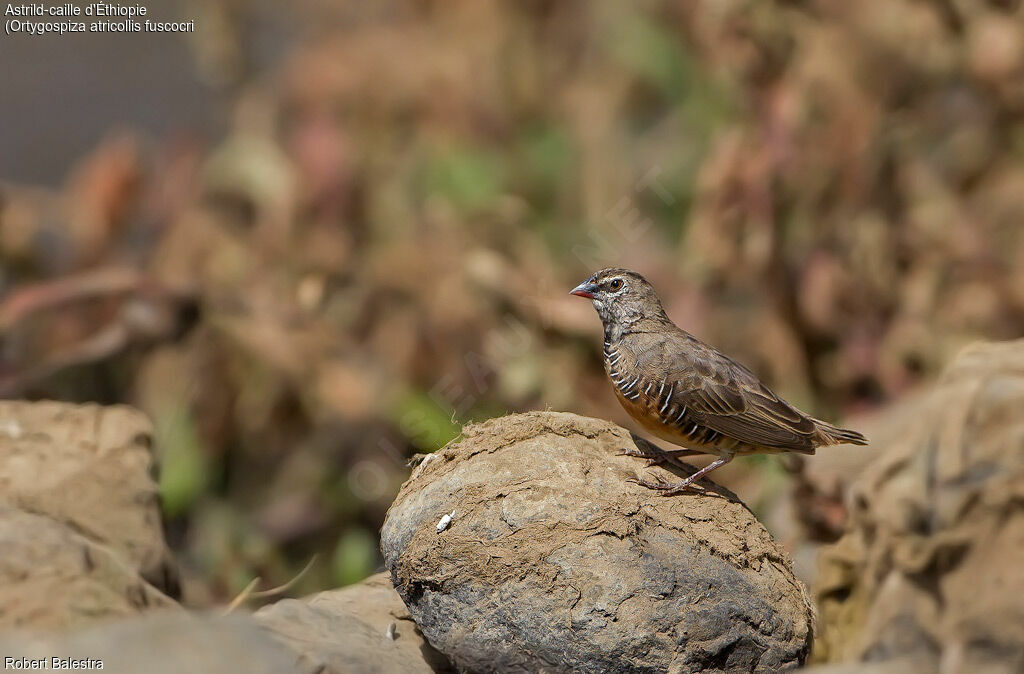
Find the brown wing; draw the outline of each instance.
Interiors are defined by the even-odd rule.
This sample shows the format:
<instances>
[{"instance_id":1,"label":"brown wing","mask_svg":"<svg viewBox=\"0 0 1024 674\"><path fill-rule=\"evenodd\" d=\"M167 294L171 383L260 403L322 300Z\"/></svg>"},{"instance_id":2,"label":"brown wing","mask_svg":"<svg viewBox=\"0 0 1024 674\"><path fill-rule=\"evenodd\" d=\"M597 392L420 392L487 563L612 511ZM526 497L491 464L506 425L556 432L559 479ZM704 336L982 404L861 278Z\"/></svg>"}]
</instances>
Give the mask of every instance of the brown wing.
<instances>
[{"instance_id":1,"label":"brown wing","mask_svg":"<svg viewBox=\"0 0 1024 674\"><path fill-rule=\"evenodd\" d=\"M749 444L795 451L813 452L816 444L816 422L776 395L745 367L681 331L665 342L666 349L672 352L674 381L679 382L672 397L685 406L694 420L728 437Z\"/></svg>"}]
</instances>

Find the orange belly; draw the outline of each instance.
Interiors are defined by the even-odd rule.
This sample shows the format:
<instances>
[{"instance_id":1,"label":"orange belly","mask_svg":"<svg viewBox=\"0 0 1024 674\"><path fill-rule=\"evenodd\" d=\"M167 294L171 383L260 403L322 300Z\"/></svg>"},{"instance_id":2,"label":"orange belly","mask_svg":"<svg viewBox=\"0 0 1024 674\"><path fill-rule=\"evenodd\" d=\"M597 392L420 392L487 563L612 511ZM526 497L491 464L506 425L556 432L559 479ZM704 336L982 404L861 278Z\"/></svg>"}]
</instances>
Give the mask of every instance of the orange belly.
<instances>
[{"instance_id":1,"label":"orange belly","mask_svg":"<svg viewBox=\"0 0 1024 674\"><path fill-rule=\"evenodd\" d=\"M739 455L761 453L776 453L781 450L766 447L751 445L719 434L712 442L704 442L699 439L705 433L697 432L692 435L686 433L687 423L682 424L682 427L667 423L663 420L654 403L646 396L642 395L635 401L625 397L618 388L613 386L617 399L630 416L646 430L658 438L685 448L704 453L718 455Z\"/></svg>"},{"instance_id":2,"label":"orange belly","mask_svg":"<svg viewBox=\"0 0 1024 674\"><path fill-rule=\"evenodd\" d=\"M624 409L646 430L661 439L685 448L715 454L721 450L695 442L691 439L677 427L665 424L653 406L647 403L646 397L642 396L636 401L631 400L622 394L618 388L614 388L617 398Z\"/></svg>"}]
</instances>

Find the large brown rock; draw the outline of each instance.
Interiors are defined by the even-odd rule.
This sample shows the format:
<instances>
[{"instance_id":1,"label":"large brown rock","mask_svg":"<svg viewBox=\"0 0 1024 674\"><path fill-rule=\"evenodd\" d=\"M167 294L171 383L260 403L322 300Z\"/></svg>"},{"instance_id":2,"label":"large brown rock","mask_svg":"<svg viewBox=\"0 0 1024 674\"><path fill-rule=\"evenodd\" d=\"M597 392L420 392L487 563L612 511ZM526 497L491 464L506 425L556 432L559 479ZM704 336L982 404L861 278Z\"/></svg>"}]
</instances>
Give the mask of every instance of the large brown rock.
<instances>
[{"instance_id":1,"label":"large brown rock","mask_svg":"<svg viewBox=\"0 0 1024 674\"><path fill-rule=\"evenodd\" d=\"M98 620L128 616L156 608L174 608L177 604L141 578L135 570L110 548L98 544L64 524L41 515L25 512L0 503L0 628L56 629L83 625Z\"/></svg>"},{"instance_id":2,"label":"large brown rock","mask_svg":"<svg viewBox=\"0 0 1024 674\"><path fill-rule=\"evenodd\" d=\"M130 615L155 608L174 608L177 603L167 595L177 593L177 572L163 538L156 483L151 478L150 425L143 415L126 407L79 406L57 403L0 402L0 627L55 629L76 626L100 619Z\"/></svg>"},{"instance_id":3,"label":"large brown rock","mask_svg":"<svg viewBox=\"0 0 1024 674\"><path fill-rule=\"evenodd\" d=\"M294 651L304 671L317 674L347 674L351 672L370 674L401 672L412 674L427 674L452 671L445 658L426 643L386 573L380 573L348 588L323 592L300 600L286 599L265 607L255 614L256 619L278 639Z\"/></svg>"},{"instance_id":4,"label":"large brown rock","mask_svg":"<svg viewBox=\"0 0 1024 674\"><path fill-rule=\"evenodd\" d=\"M65 524L82 536L113 551L157 588L173 597L178 591L177 570L163 536L158 489L153 477L152 425L142 412L123 406L75 405L53 402L0 401L0 501Z\"/></svg>"},{"instance_id":5,"label":"large brown rock","mask_svg":"<svg viewBox=\"0 0 1024 674\"><path fill-rule=\"evenodd\" d=\"M812 613L804 587L794 576L786 554L742 503L723 490L665 498L626 480L644 469L641 461L615 453L635 443L629 432L610 423L566 413L538 412L495 419L465 429L464 436L424 462L402 488L388 514L382 533L382 550L393 581L426 638L465 672L622 672L775 671L799 665L807 655L812 635ZM454 510L454 516L446 528L441 520ZM648 471L675 478L660 467Z\"/></svg>"},{"instance_id":6,"label":"large brown rock","mask_svg":"<svg viewBox=\"0 0 1024 674\"><path fill-rule=\"evenodd\" d=\"M826 661L883 661L898 657L913 657L922 671L941 667L943 671L1024 672L1024 428L1024 340L1008 343L977 345L966 350L953 363L938 386L907 411L899 428L872 440L885 451L854 484L850 498L850 517L844 537L822 554L818 590L823 628L815 653Z\"/></svg>"}]
</instances>

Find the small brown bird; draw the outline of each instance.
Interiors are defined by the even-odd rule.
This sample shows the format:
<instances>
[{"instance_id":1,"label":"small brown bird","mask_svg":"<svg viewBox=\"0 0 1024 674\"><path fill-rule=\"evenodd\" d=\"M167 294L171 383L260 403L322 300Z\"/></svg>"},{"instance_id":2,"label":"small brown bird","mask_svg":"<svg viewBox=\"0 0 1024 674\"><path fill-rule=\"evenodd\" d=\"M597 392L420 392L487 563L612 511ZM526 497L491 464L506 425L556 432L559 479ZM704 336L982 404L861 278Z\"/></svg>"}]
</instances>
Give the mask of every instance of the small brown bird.
<instances>
[{"instance_id":1,"label":"small brown bird","mask_svg":"<svg viewBox=\"0 0 1024 674\"><path fill-rule=\"evenodd\" d=\"M735 455L788 452L814 454L816 447L846 443L864 445L868 442L859 432L837 428L803 413L771 391L751 371L678 327L668 318L653 287L641 275L625 269L609 268L598 272L572 290L571 294L591 299L604 327L604 364L619 402L636 421L656 436L687 449L658 453L632 450L623 453L650 459L652 465L681 456L713 454L720 458L680 482L666 483L636 480L640 484L668 495L684 492L696 480L732 460Z\"/></svg>"}]
</instances>

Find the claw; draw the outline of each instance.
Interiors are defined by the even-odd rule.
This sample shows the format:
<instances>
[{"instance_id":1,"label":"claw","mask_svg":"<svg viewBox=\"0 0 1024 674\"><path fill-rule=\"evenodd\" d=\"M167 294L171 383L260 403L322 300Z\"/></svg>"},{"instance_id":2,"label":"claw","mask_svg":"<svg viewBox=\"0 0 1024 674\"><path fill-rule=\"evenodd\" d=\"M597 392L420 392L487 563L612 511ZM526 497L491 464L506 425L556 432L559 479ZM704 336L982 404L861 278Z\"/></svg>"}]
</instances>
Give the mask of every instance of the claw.
<instances>
[{"instance_id":1,"label":"claw","mask_svg":"<svg viewBox=\"0 0 1024 674\"><path fill-rule=\"evenodd\" d=\"M619 456L628 456L640 458L651 458L659 455L652 452L645 452L638 448L623 448L616 454Z\"/></svg>"},{"instance_id":2,"label":"claw","mask_svg":"<svg viewBox=\"0 0 1024 674\"><path fill-rule=\"evenodd\" d=\"M660 481L652 481L636 477L634 478L627 478L627 482L632 482L641 486L654 490L662 490L672 487L666 482Z\"/></svg>"},{"instance_id":3,"label":"claw","mask_svg":"<svg viewBox=\"0 0 1024 674\"><path fill-rule=\"evenodd\" d=\"M646 466L649 467L660 465L670 460L669 456L662 452L655 453L653 452L646 452L638 448L624 448L616 454L619 456L626 456L646 459Z\"/></svg>"},{"instance_id":4,"label":"claw","mask_svg":"<svg viewBox=\"0 0 1024 674\"><path fill-rule=\"evenodd\" d=\"M687 479L680 482L671 483L659 480L653 481L638 478L627 478L627 482L632 482L649 489L661 492L660 496L672 496L690 490L696 491L698 493L704 493L704 489L693 483L692 479Z\"/></svg>"}]
</instances>

